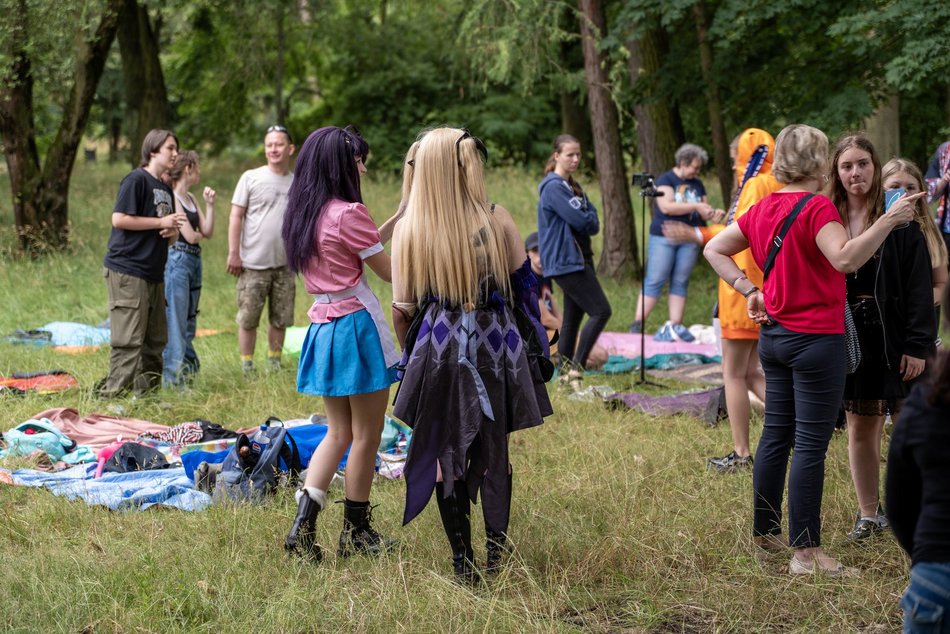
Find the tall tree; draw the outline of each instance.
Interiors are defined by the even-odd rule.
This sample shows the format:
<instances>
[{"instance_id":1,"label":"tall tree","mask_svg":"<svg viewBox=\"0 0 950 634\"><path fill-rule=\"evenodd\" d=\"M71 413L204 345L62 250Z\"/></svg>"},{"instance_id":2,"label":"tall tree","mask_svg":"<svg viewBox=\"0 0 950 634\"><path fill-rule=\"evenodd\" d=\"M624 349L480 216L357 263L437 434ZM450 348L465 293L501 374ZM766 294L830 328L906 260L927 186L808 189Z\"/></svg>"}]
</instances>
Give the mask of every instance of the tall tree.
<instances>
[{"instance_id":1,"label":"tall tree","mask_svg":"<svg viewBox=\"0 0 950 634\"><path fill-rule=\"evenodd\" d=\"M598 268L601 273L614 277L640 272L632 215L632 208L621 149L618 111L610 93L608 76L604 67L605 59L599 48L599 39L606 31L606 17L600 0L579 0L581 33L585 72L588 90L588 103L594 138L594 146L603 203L603 250Z\"/></svg>"},{"instance_id":2,"label":"tall tree","mask_svg":"<svg viewBox=\"0 0 950 634\"><path fill-rule=\"evenodd\" d=\"M673 166L675 150L683 142L681 125L677 126L677 116L675 104L659 97L656 84L661 65L663 31L656 27L642 30L639 36L628 40L627 47L629 53L628 68L635 95L634 114L637 125L638 148L644 171L653 174L659 174Z\"/></svg>"},{"instance_id":3,"label":"tall tree","mask_svg":"<svg viewBox=\"0 0 950 634\"><path fill-rule=\"evenodd\" d=\"M6 0L2 7L7 23L0 33L0 136L3 142L10 179L16 228L21 247L31 253L63 248L68 244L68 195L71 172L100 77L116 31L122 0L104 0L100 13L86 13L90 9L81 2L49 3L57 6L39 7L24 0ZM64 86L60 121L56 134L43 159L38 149L34 102L34 87L38 81L51 82L47 72L52 73L52 81ZM59 62L68 50L70 62L64 70L70 81L43 67ZM59 49L46 48L40 44L46 36L59 41Z\"/></svg>"},{"instance_id":4,"label":"tall tree","mask_svg":"<svg viewBox=\"0 0 950 634\"><path fill-rule=\"evenodd\" d=\"M124 126L130 147L130 159L133 166L138 165L140 143L150 129L170 127L171 112L160 56L159 32L161 21L151 19L147 7L135 0L123 0L119 20L118 40L121 54L126 104Z\"/></svg>"},{"instance_id":5,"label":"tall tree","mask_svg":"<svg viewBox=\"0 0 950 634\"><path fill-rule=\"evenodd\" d=\"M715 164L724 203L731 200L731 190L733 182L732 168L722 112L721 98L719 85L713 74L713 52L709 37L709 21L704 0L700 0L692 6L699 45L699 51L712 139Z\"/></svg>"}]
</instances>

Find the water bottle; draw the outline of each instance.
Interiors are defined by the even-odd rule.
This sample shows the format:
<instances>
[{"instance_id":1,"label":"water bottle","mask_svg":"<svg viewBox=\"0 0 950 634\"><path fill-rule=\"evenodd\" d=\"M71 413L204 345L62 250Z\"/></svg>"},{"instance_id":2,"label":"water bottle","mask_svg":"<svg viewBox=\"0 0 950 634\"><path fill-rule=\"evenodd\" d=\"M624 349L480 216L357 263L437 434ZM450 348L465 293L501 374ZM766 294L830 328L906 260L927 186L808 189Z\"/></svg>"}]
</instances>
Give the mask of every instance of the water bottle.
<instances>
[{"instance_id":1,"label":"water bottle","mask_svg":"<svg viewBox=\"0 0 950 634\"><path fill-rule=\"evenodd\" d=\"M268 429L268 425L261 424L259 430L254 436L251 442L251 447L257 458L258 458L265 452L270 439L267 434Z\"/></svg>"}]
</instances>

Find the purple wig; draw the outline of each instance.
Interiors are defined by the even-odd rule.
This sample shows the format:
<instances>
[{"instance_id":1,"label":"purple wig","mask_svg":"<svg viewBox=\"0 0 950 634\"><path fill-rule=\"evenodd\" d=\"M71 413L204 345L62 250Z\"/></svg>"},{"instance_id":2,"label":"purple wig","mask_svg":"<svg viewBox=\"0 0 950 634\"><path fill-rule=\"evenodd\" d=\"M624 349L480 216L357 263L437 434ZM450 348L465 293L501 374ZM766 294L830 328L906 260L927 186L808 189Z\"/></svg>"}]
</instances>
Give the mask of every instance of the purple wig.
<instances>
[{"instance_id":1,"label":"purple wig","mask_svg":"<svg viewBox=\"0 0 950 634\"><path fill-rule=\"evenodd\" d=\"M294 178L288 194L288 204L282 227L282 234L290 270L296 272L304 270L317 251L315 229L318 219L329 201L338 199L348 202L362 202L359 174L354 157L354 150L359 144L355 136L337 127L323 127L311 133L304 143L297 158Z\"/></svg>"}]
</instances>

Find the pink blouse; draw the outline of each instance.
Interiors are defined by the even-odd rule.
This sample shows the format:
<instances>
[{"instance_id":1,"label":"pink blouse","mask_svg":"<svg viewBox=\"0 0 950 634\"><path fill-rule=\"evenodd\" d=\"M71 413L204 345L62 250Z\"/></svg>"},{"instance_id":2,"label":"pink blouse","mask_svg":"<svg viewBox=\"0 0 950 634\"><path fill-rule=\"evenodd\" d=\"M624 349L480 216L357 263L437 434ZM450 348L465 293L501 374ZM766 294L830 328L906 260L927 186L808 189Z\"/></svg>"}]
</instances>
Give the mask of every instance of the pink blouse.
<instances>
[{"instance_id":1,"label":"pink blouse","mask_svg":"<svg viewBox=\"0 0 950 634\"><path fill-rule=\"evenodd\" d=\"M363 204L334 200L327 204L317 223L315 232L316 253L302 274L306 290L309 294L336 293L355 287L363 276L363 260L383 251L378 229ZM328 323L331 319L357 312L365 307L354 296L329 303L314 303L307 313L313 323Z\"/></svg>"}]
</instances>

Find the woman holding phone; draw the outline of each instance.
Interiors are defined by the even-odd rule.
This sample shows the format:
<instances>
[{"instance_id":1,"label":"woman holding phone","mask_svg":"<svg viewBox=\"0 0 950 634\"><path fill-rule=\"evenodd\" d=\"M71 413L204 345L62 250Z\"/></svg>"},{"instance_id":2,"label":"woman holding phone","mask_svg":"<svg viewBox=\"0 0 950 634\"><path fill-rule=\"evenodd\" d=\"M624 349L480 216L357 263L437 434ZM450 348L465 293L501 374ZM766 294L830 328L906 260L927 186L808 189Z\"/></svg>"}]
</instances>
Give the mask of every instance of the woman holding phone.
<instances>
[{"instance_id":1,"label":"woman holding phone","mask_svg":"<svg viewBox=\"0 0 950 634\"><path fill-rule=\"evenodd\" d=\"M844 403L848 425L850 466L859 508L849 539L862 540L889 526L879 503L881 443L885 416L896 414L914 382L924 371L926 358L933 352L936 332L933 304L931 264L924 236L918 223L911 222L892 231L873 257L856 271L846 276L847 297L859 336L862 358L860 366L846 381ZM831 198L851 239L861 235L881 216L900 207L914 206L923 193L887 196L891 206L886 208L880 159L871 142L862 133L843 136L836 145L832 162Z\"/></svg>"}]
</instances>

